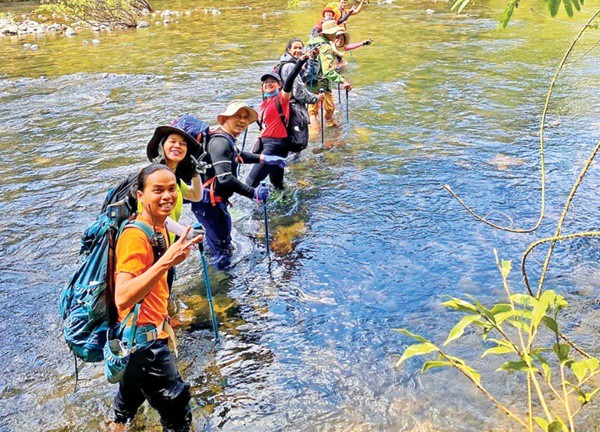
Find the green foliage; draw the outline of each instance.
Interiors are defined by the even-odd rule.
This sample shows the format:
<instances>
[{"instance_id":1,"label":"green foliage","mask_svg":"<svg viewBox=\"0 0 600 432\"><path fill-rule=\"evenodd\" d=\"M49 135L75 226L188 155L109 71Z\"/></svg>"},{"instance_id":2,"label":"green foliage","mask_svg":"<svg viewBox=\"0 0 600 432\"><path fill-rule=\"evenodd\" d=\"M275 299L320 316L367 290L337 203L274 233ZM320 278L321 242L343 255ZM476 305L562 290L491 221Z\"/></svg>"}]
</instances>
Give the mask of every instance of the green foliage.
<instances>
[{"instance_id":1,"label":"green foliage","mask_svg":"<svg viewBox=\"0 0 600 432\"><path fill-rule=\"evenodd\" d=\"M557 321L558 314L568 306L563 297L550 290L545 291L539 298L522 294L512 294L508 286L507 278L511 270L511 262L496 260L502 277L508 302L500 302L488 308L469 295L469 300L451 297L441 304L464 315L450 332L442 347L460 339L470 325L483 329L481 336L487 346L481 357L497 356L505 360L496 372L507 372L513 374L524 374L535 391L527 391L528 405L542 411L543 415L538 415L534 412L528 413L528 419L522 419L520 414L512 411L494 398L482 384L480 374L462 359L451 355L439 346L423 337L404 329L394 329L418 342L406 348L396 365L400 365L410 358L435 353L435 358L424 362L421 372L424 373L434 368L453 367L465 376L500 408L527 430L531 430L534 423L546 432L572 430L573 419L580 409L594 398L600 389L592 380L600 371L600 360L572 348L572 344L560 331ZM540 330L550 335L556 341L548 346L539 341ZM555 358L551 363L544 357L545 353L554 354ZM579 408L573 412L571 407L579 401Z\"/></svg>"},{"instance_id":2,"label":"green foliage","mask_svg":"<svg viewBox=\"0 0 600 432\"><path fill-rule=\"evenodd\" d=\"M584 2L583 0L545 0L548 4L548 9L552 17L556 16L560 8L562 2L565 11L569 17L573 17L575 8L579 12ZM521 0L509 0L499 21L498 28L501 29L505 29L512 18L514 12L518 7ZM451 8L451 11L456 11L457 14L462 13L466 6L470 4L473 0L455 0Z\"/></svg>"},{"instance_id":3,"label":"green foliage","mask_svg":"<svg viewBox=\"0 0 600 432\"><path fill-rule=\"evenodd\" d=\"M144 8L152 12L152 8L147 0L41 0L41 5L36 12L41 13L55 13L73 19L78 19L90 24L105 23L115 25L136 26Z\"/></svg>"}]
</instances>

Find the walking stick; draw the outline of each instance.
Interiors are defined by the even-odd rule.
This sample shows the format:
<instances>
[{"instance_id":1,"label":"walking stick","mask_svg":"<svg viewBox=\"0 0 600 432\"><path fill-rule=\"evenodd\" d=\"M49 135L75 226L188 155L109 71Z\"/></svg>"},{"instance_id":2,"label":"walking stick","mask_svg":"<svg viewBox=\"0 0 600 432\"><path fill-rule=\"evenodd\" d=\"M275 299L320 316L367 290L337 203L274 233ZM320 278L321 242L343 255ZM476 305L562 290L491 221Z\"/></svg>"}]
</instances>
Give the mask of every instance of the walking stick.
<instances>
[{"instance_id":1,"label":"walking stick","mask_svg":"<svg viewBox=\"0 0 600 432\"><path fill-rule=\"evenodd\" d=\"M350 89L346 88L346 104L345 108L346 110L346 124L349 125L349 105L348 100L349 90Z\"/></svg>"},{"instance_id":2,"label":"walking stick","mask_svg":"<svg viewBox=\"0 0 600 432\"><path fill-rule=\"evenodd\" d=\"M270 261L270 249L269 238L268 221L267 204L267 200L263 200L263 211L264 217L265 235L265 239L267 256ZM261 182L261 186L266 186L266 182Z\"/></svg>"},{"instance_id":3,"label":"walking stick","mask_svg":"<svg viewBox=\"0 0 600 432\"><path fill-rule=\"evenodd\" d=\"M320 106L321 112L321 137L322 147L324 147L324 96L322 101L321 99L321 108ZM324 90L325 89L321 88L319 89L319 93L324 95Z\"/></svg>"},{"instance_id":4,"label":"walking stick","mask_svg":"<svg viewBox=\"0 0 600 432\"><path fill-rule=\"evenodd\" d=\"M205 283L207 300L209 305L212 326L215 338L215 342L218 343L219 339L218 325L214 308L211 285L210 279L208 273L208 266L207 259L205 254L204 245L204 241L198 244L202 265L204 281ZM195 223L192 228L194 235L198 235L199 232L204 232L204 227L199 223Z\"/></svg>"}]
</instances>

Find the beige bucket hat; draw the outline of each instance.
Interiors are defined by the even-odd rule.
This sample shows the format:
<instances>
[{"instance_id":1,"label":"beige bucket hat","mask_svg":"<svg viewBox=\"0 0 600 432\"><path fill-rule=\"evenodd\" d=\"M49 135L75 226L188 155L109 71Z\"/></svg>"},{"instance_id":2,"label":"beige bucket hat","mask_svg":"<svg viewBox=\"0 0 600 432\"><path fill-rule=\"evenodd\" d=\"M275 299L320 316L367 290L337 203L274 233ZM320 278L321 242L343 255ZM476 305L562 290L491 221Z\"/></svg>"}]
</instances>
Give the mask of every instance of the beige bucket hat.
<instances>
[{"instance_id":1,"label":"beige bucket hat","mask_svg":"<svg viewBox=\"0 0 600 432\"><path fill-rule=\"evenodd\" d=\"M249 122L250 124L258 120L258 114L255 110L245 103L241 101L232 101L222 113L218 114L217 119L219 124L223 125L226 120L226 117L230 117L236 114L239 110L243 109L247 109L250 117Z\"/></svg>"}]
</instances>

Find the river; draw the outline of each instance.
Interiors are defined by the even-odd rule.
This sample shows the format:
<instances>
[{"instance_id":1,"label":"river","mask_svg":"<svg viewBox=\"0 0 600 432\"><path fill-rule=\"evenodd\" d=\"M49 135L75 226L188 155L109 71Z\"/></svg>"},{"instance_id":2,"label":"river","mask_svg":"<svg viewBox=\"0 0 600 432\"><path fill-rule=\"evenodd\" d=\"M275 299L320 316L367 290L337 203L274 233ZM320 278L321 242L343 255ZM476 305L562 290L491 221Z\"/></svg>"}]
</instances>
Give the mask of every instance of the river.
<instances>
[{"instance_id":1,"label":"river","mask_svg":"<svg viewBox=\"0 0 600 432\"><path fill-rule=\"evenodd\" d=\"M534 234L513 234L495 230L472 219L441 186L448 184L479 212L501 223L529 226L536 222L540 200L538 128L547 89L560 59L582 24L600 3L591 0L570 21L562 11L555 22L520 7L506 32L495 31L500 8L484 1L456 17L445 2L419 1L369 5L348 23L354 42L373 36L374 45L354 51L347 75L354 88L349 97L350 126L326 132L324 151L318 140L289 168L290 195L271 206L270 227L277 244L271 264L265 259L261 213L249 200L237 199L234 206L237 265L230 274L212 273L223 341L214 348L203 302L203 287L196 257L183 264L175 294L178 318L188 324L180 330L182 376L192 384L192 406L197 430L248 431L508 431L513 425L454 371L434 371L421 377L419 359L397 369L393 366L410 341L391 329L403 327L441 343L459 317L440 306L444 295L473 295L488 305L501 300L504 293L492 250L514 263L510 281L515 293L524 290L517 267L528 244L553 233L568 192L600 136L600 49L578 59L594 45L597 31L584 39L559 80L548 117L547 141L548 185L546 219ZM63 341L57 304L60 289L76 265L81 231L93 220L108 188L145 162L145 146L155 127L186 111L211 121L234 98L259 104L259 76L275 64L290 36L305 37L320 15L318 5L290 9L272 0L219 2L220 16L202 12L212 1L156 3L156 9L198 10L167 27L35 39L39 51L24 50L22 39L0 38L0 202L7 215L0 221L0 331L0 431L103 431L117 388L105 382L101 365L83 365L76 394L73 361ZM545 287L565 295L571 306L562 324L583 347L598 354L600 250L597 240L580 240L557 246ZM484 373L484 381L506 404L522 405L523 383L493 371L500 360L479 359L481 339L472 331L452 349ZM598 229L600 176L594 164L579 190L563 231ZM157 413L146 407L139 414L132 430L159 431ZM597 430L600 408L594 401L579 418L579 430ZM535 1L530 6L546 15L544 2ZM82 43L98 37L100 45ZM253 125L248 143L258 135ZM189 211L182 220L192 222Z\"/></svg>"}]
</instances>

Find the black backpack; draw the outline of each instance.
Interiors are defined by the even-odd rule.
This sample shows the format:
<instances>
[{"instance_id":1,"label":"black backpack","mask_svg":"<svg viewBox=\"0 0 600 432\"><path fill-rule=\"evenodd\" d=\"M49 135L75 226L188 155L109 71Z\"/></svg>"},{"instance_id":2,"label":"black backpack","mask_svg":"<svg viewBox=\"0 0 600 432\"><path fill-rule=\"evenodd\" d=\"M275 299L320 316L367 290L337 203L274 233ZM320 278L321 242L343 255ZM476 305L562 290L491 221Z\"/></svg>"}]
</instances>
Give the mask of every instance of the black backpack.
<instances>
[{"instance_id":1,"label":"black backpack","mask_svg":"<svg viewBox=\"0 0 600 432\"><path fill-rule=\"evenodd\" d=\"M305 107L293 98L290 99L289 108L290 106L289 118L289 122L285 117L284 113L278 98L276 96L275 101L276 108L283 123L285 125L288 137L288 149L292 152L299 152L307 148L309 139L308 120L308 114Z\"/></svg>"}]
</instances>

